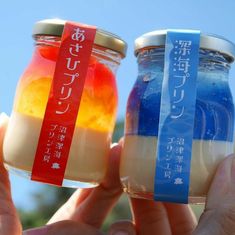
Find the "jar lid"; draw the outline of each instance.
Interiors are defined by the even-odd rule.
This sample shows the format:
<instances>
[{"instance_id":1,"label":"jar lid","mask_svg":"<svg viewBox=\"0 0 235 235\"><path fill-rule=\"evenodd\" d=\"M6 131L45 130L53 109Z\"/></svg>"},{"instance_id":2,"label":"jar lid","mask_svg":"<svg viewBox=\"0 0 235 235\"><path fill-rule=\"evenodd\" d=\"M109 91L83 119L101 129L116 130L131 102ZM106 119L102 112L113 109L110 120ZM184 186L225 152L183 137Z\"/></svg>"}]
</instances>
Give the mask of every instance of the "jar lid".
<instances>
[{"instance_id":1,"label":"jar lid","mask_svg":"<svg viewBox=\"0 0 235 235\"><path fill-rule=\"evenodd\" d=\"M235 44L234 44L230 41L220 36L211 34L201 34L200 39L200 48L216 51L217 51L225 55L229 61L229 62L233 62L235 59ZM135 40L135 55L137 55L140 49L151 47L160 47L165 46L165 43L167 30L156 30L158 31L154 31L144 34Z\"/></svg>"},{"instance_id":2,"label":"jar lid","mask_svg":"<svg viewBox=\"0 0 235 235\"><path fill-rule=\"evenodd\" d=\"M112 50L118 52L124 57L126 56L127 46L126 42L123 40L118 36L107 31L97 28L97 30L94 42L95 44ZM47 19L45 20L39 21L35 23L35 25L33 29L33 35L34 37L38 35L47 35L56 36L60 37L61 36L63 32L64 26L66 22L65 20L57 19Z\"/></svg>"}]
</instances>

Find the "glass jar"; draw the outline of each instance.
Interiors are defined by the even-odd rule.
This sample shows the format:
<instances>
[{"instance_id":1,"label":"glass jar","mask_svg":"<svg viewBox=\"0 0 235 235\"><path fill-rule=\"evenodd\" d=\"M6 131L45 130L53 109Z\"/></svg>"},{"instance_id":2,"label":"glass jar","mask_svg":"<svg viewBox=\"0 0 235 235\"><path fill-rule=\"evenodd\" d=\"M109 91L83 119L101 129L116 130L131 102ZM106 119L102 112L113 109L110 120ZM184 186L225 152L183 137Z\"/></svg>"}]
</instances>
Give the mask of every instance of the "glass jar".
<instances>
[{"instance_id":1,"label":"glass jar","mask_svg":"<svg viewBox=\"0 0 235 235\"><path fill-rule=\"evenodd\" d=\"M194 203L200 203L204 201L214 174L217 167L220 161L233 152L234 108L233 99L228 81L230 65L233 62L235 54L235 47L232 43L221 37L201 34L200 39L199 63L198 70L196 105L192 149L190 178L189 193L189 202ZM137 57L138 67L138 77L130 94L127 105L124 144L121 157L120 176L125 191L131 196L153 200L154 196L154 186L156 169L157 151L158 131L162 85L164 69L164 62L166 31L155 31L142 36L135 41L135 53Z\"/></svg>"},{"instance_id":2,"label":"glass jar","mask_svg":"<svg viewBox=\"0 0 235 235\"><path fill-rule=\"evenodd\" d=\"M101 29L97 29L84 87L74 133L68 159L63 182L63 186L90 187L98 185L104 177L106 170L108 153L110 146L112 133L114 128L118 101L118 96L115 78L116 72L121 60L125 55L127 46L125 42L117 36ZM63 30L65 21L59 20L44 20L36 23L34 29L33 36L36 42L32 59L22 76L18 84L13 110L10 119L4 142L4 158L5 166L11 171L30 178L35 155L48 98L56 63Z\"/></svg>"}]
</instances>

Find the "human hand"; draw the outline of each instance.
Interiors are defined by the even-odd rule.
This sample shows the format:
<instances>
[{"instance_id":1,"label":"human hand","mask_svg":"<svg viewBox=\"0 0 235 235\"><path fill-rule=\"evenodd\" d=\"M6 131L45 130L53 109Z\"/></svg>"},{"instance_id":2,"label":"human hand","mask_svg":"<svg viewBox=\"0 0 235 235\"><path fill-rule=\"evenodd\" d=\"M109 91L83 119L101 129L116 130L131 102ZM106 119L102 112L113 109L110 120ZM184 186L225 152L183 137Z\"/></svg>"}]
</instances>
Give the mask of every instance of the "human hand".
<instances>
[{"instance_id":1,"label":"human hand","mask_svg":"<svg viewBox=\"0 0 235 235\"><path fill-rule=\"evenodd\" d=\"M145 200L131 198L130 201L132 209L133 221L129 222L120 221L113 224L110 229L108 235L115 235L119 231L123 231L119 235L168 235L231 235L235 234L235 203L233 202L235 197L235 156L229 156L221 163L215 176L209 192L205 210L201 217L198 226L195 216L188 205L165 203L156 202ZM79 206L79 196L75 194L72 198L74 199L73 203L69 200L61 210L61 211L52 218L51 222L55 222L61 219L68 219L79 220L79 217L74 217L75 214L79 215ZM114 176L113 181L118 189L118 176ZM68 213L68 217L65 216L66 207L75 210ZM92 224L96 227L101 225L101 221L97 224ZM74 201L78 203L76 207Z\"/></svg>"},{"instance_id":2,"label":"human hand","mask_svg":"<svg viewBox=\"0 0 235 235\"><path fill-rule=\"evenodd\" d=\"M219 166L215 175L208 194L206 205L204 213L200 217L199 223L193 234L194 235L235 235L235 155L231 155L224 160Z\"/></svg>"},{"instance_id":3,"label":"human hand","mask_svg":"<svg viewBox=\"0 0 235 235\"><path fill-rule=\"evenodd\" d=\"M54 234L61 235L70 234L68 235L78 234L95 235L102 234L99 229L109 211L122 193L118 171L120 152L120 146L116 145L111 149L110 156L109 170L104 181L99 187L92 189L77 190L72 196L54 215L46 226L32 230L25 231L24 234L31 235L47 235ZM162 203L157 203L135 199L131 199L133 207L135 226L133 222L123 221L119 221L113 224L110 228L108 234L127 234L134 235L138 230L138 234L148 234L163 233L170 230L166 210ZM2 161L2 142L8 119L6 116L1 116L0 121L0 178L2 179L0 182L0 197L1 201L0 206L0 234L9 235L18 235L22 234L22 229L20 221L12 201L10 189L10 184L7 172L3 166ZM188 215L189 211L187 206L181 205L172 206L166 207L173 218L175 211L181 212L184 220L184 218L188 219ZM172 219L171 222L172 226L181 221ZM185 223L187 226L191 223Z\"/></svg>"},{"instance_id":4,"label":"human hand","mask_svg":"<svg viewBox=\"0 0 235 235\"><path fill-rule=\"evenodd\" d=\"M215 175L209 191L204 211L200 218L198 225L196 227L196 222L193 215L190 213L190 209L183 205L159 203L143 200L131 199L132 204L135 208L133 209L135 218L135 227L138 235L217 235L235 235L235 155L231 155L226 158L219 166ZM157 206L159 210L157 213Z\"/></svg>"},{"instance_id":5,"label":"human hand","mask_svg":"<svg viewBox=\"0 0 235 235\"><path fill-rule=\"evenodd\" d=\"M92 189L77 190L64 206L58 210L58 211L52 218L46 226L32 230L24 231L23 234L32 235L55 235L53 234L62 235L99 235L103 234L99 229L109 211L116 202L122 193L120 182L118 178L118 171L120 152L120 146L117 144L110 149L109 170L103 182L99 187ZM9 118L5 115L1 115L0 118L0 235L22 235L22 227L16 210L13 203L11 195L10 184L8 173L3 165L3 155L2 151L3 139ZM129 229L129 223L124 222L125 228Z\"/></svg>"},{"instance_id":6,"label":"human hand","mask_svg":"<svg viewBox=\"0 0 235 235\"><path fill-rule=\"evenodd\" d=\"M22 228L18 215L13 203L11 195L10 181L9 180L8 173L4 167L3 165L2 142L4 136L8 121L8 117L4 114L1 114L0 117L0 234L3 235L17 235L21 234Z\"/></svg>"}]
</instances>

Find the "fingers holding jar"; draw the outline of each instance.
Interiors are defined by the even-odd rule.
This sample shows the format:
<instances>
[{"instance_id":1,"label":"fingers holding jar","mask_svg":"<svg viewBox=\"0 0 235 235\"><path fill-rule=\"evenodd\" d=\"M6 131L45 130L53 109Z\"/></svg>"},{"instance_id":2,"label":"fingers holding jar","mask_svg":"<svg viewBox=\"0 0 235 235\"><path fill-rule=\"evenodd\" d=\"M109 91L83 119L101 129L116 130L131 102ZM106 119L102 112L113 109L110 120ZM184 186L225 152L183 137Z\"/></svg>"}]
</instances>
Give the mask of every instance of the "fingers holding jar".
<instances>
[{"instance_id":1,"label":"fingers holding jar","mask_svg":"<svg viewBox=\"0 0 235 235\"><path fill-rule=\"evenodd\" d=\"M121 145L113 144L111 148L109 153L108 164L108 170L104 179L101 184L97 187L93 189L87 189L77 190L67 202L56 212L54 216L50 219L49 224L59 221L64 220L68 220L79 221L93 226L98 228L103 224L104 220L108 213L115 204L119 198L122 193L122 190L119 178L119 163L120 159Z\"/></svg>"},{"instance_id":2,"label":"fingers holding jar","mask_svg":"<svg viewBox=\"0 0 235 235\"><path fill-rule=\"evenodd\" d=\"M8 117L6 114L2 113L0 116L0 180L0 213L0 234L6 234L17 235L21 234L22 228L17 212L12 200L10 183L9 178L8 172L6 170L3 164L3 151L2 149L4 136L8 123Z\"/></svg>"},{"instance_id":3,"label":"fingers holding jar","mask_svg":"<svg viewBox=\"0 0 235 235\"><path fill-rule=\"evenodd\" d=\"M235 155L231 155L224 160L219 166L212 182L208 195L205 210L200 218L199 223L193 235L202 235L206 234L221 235L234 234L235 228L235 206L234 202L235 194Z\"/></svg>"},{"instance_id":4,"label":"fingers holding jar","mask_svg":"<svg viewBox=\"0 0 235 235\"><path fill-rule=\"evenodd\" d=\"M4 138L8 123L9 119L9 118L5 113L1 113L0 116L0 166L1 182L2 182L9 187L10 187L9 184L8 174L3 164L4 159L3 158L3 142Z\"/></svg>"}]
</instances>

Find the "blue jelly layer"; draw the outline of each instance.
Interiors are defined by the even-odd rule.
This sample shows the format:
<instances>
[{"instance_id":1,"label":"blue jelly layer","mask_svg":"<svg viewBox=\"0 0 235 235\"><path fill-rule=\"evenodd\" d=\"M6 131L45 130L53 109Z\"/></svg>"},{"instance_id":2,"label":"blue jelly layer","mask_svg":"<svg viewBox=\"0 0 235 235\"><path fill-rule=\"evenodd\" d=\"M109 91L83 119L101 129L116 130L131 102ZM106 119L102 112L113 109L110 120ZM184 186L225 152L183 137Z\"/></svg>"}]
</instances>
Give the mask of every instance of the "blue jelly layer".
<instances>
[{"instance_id":1,"label":"blue jelly layer","mask_svg":"<svg viewBox=\"0 0 235 235\"><path fill-rule=\"evenodd\" d=\"M211 73L199 72L197 82L197 93L195 117L193 138L195 139L229 141L233 141L234 127L234 105L228 82L221 70L219 73ZM162 79L163 75L161 72L157 72L153 73L149 72L139 76L129 97L127 106L126 123L126 135L158 136L158 130L160 107Z\"/></svg>"}]
</instances>

